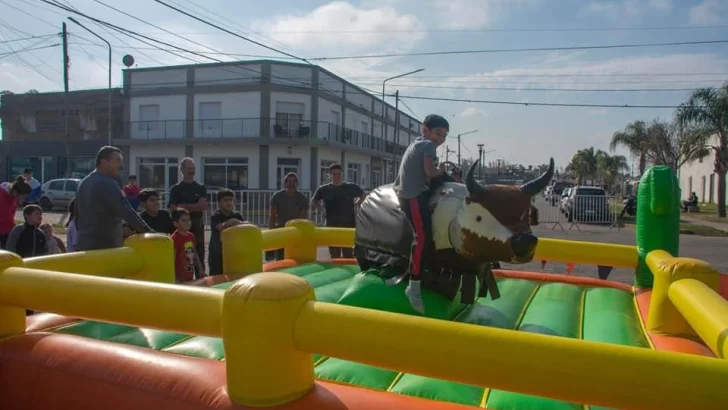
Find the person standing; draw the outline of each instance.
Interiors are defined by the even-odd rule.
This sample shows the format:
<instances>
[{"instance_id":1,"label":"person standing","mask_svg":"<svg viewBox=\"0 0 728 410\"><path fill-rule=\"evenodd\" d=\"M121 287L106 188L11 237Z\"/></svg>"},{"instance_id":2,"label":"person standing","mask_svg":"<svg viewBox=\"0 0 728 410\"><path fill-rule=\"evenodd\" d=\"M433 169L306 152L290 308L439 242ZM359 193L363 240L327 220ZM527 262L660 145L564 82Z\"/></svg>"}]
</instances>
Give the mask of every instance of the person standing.
<instances>
[{"instance_id":1,"label":"person standing","mask_svg":"<svg viewBox=\"0 0 728 410\"><path fill-rule=\"evenodd\" d=\"M160 209L159 195L155 190L147 188L142 190L139 195L139 199L143 208L139 215L149 226L157 232L171 235L175 230L175 228L170 214L168 211Z\"/></svg>"},{"instance_id":2,"label":"person standing","mask_svg":"<svg viewBox=\"0 0 728 410\"><path fill-rule=\"evenodd\" d=\"M83 251L118 248L123 246L123 221L127 222L133 230L139 233L154 232L137 214L125 197L118 182L123 166L123 157L120 149L112 146L103 146L96 155L96 168L79 183L76 195L78 241L76 250Z\"/></svg>"},{"instance_id":3,"label":"person standing","mask_svg":"<svg viewBox=\"0 0 728 410\"><path fill-rule=\"evenodd\" d=\"M298 175L292 172L285 175L283 182L284 189L274 193L271 197L270 202L270 208L269 229L274 229L284 227L288 221L295 219L306 219L308 215L309 207L307 198L297 190L298 180ZM266 260L282 260L284 257L284 249L279 249L266 252Z\"/></svg>"},{"instance_id":4,"label":"person standing","mask_svg":"<svg viewBox=\"0 0 728 410\"><path fill-rule=\"evenodd\" d=\"M339 164L333 164L329 167L329 171L331 178L331 182L321 186L316 190L312 200L312 207L319 210L323 209L325 213L327 227L342 227L351 228L355 227L355 220L356 210L365 197L364 191L356 184L343 181L343 167ZM329 247L329 250L331 258L353 258L353 248Z\"/></svg>"},{"instance_id":5,"label":"person standing","mask_svg":"<svg viewBox=\"0 0 728 410\"><path fill-rule=\"evenodd\" d=\"M25 180L23 176L18 176L15 182L7 185L7 190L0 188L0 248L5 249L9 235L15 226L15 215L19 204L23 203L25 199L31 192L31 187Z\"/></svg>"},{"instance_id":6,"label":"person standing","mask_svg":"<svg viewBox=\"0 0 728 410\"><path fill-rule=\"evenodd\" d=\"M139 195L141 190L137 183L137 179L135 175L130 175L128 179L128 183L124 186L123 191L127 199L130 203L133 209L138 210L140 203L139 199Z\"/></svg>"},{"instance_id":7,"label":"person standing","mask_svg":"<svg viewBox=\"0 0 728 410\"><path fill-rule=\"evenodd\" d=\"M33 176L34 174L32 168L26 168L23 173L23 176L31 188L31 192L25 200L25 203L31 203L35 202L40 199L41 193L41 183Z\"/></svg>"},{"instance_id":8,"label":"person standing","mask_svg":"<svg viewBox=\"0 0 728 410\"><path fill-rule=\"evenodd\" d=\"M196 165L192 158L186 157L180 163L180 171L183 177L183 180L172 186L170 190L168 205L169 210L173 212L180 208L186 209L190 213L191 223L190 232L195 235L196 241L195 247L197 255L204 262L205 250L204 222L203 218L204 212L208 210L207 192L205 186L195 181Z\"/></svg>"}]
</instances>

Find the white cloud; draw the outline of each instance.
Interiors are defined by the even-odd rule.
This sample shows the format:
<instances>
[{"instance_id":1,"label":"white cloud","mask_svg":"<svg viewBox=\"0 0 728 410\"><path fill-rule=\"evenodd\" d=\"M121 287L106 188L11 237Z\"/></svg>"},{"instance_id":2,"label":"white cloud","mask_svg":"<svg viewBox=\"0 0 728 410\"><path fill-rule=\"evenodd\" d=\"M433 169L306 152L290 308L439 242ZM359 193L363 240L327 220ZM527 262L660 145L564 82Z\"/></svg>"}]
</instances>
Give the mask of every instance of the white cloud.
<instances>
[{"instance_id":1,"label":"white cloud","mask_svg":"<svg viewBox=\"0 0 728 410\"><path fill-rule=\"evenodd\" d=\"M691 8L689 14L690 24L697 25L715 25L720 24L721 21L725 21L725 19L728 14L728 3L724 0L705 0L698 5Z\"/></svg>"},{"instance_id":2,"label":"white cloud","mask_svg":"<svg viewBox=\"0 0 728 410\"><path fill-rule=\"evenodd\" d=\"M365 49L376 49L380 51L408 50L427 35L423 32L415 32L425 26L418 18L410 14L400 14L394 7L387 5L377 8L361 8L344 1L335 1L319 7L307 13L278 16L265 21L259 21L252 24L253 30L271 31L266 36L282 44L301 49L320 52L325 48L345 48L350 52L359 52ZM360 31L360 33L338 33L332 36L331 31ZM330 33L313 33L317 31L327 31Z\"/></svg>"},{"instance_id":3,"label":"white cloud","mask_svg":"<svg viewBox=\"0 0 728 410\"><path fill-rule=\"evenodd\" d=\"M540 0L437 0L435 4L439 10L441 15L447 16L441 19L442 27L448 29L476 29L488 27L503 15L508 7L527 7L539 5L543 2Z\"/></svg>"},{"instance_id":4,"label":"white cloud","mask_svg":"<svg viewBox=\"0 0 728 410\"><path fill-rule=\"evenodd\" d=\"M477 117L486 118L488 117L488 115L487 111L486 111L474 106L470 106L463 110L463 112L459 115L463 118L473 118Z\"/></svg>"},{"instance_id":5,"label":"white cloud","mask_svg":"<svg viewBox=\"0 0 728 410\"><path fill-rule=\"evenodd\" d=\"M672 11L672 0L622 0L620 1L592 1L588 3L586 7L582 9L582 13L589 14L601 14L612 20L618 21L638 19L647 15L655 13L668 13Z\"/></svg>"}]
</instances>

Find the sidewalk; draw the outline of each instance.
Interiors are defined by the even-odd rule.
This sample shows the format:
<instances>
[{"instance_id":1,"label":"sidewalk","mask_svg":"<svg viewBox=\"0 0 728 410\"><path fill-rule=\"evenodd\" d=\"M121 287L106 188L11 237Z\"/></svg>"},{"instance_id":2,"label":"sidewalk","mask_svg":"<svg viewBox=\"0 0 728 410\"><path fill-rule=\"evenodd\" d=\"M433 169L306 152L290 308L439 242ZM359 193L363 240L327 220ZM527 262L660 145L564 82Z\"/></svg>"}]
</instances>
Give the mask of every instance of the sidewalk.
<instances>
[{"instance_id":1,"label":"sidewalk","mask_svg":"<svg viewBox=\"0 0 728 410\"><path fill-rule=\"evenodd\" d=\"M728 223L719 223L708 221L703 220L686 215L682 214L680 218L681 221L696 225L699 225L723 231L728 232Z\"/></svg>"}]
</instances>

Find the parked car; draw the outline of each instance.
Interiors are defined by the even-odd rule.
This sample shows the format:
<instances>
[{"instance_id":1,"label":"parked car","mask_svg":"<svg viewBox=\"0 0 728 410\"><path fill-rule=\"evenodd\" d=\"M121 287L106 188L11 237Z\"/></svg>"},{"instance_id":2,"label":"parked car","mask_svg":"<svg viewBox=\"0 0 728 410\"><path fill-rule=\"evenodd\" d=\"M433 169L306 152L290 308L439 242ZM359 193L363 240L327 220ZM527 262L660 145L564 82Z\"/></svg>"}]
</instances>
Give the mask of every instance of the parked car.
<instances>
[{"instance_id":1,"label":"parked car","mask_svg":"<svg viewBox=\"0 0 728 410\"><path fill-rule=\"evenodd\" d=\"M549 201L552 206L556 206L559 202L564 189L568 187L572 187L573 184L566 182L560 181L556 181L552 186L551 194L549 198Z\"/></svg>"},{"instance_id":2,"label":"parked car","mask_svg":"<svg viewBox=\"0 0 728 410\"><path fill-rule=\"evenodd\" d=\"M581 222L604 223L611 222L611 217L608 198L606 192L603 188L588 186L578 186L571 189L570 194L565 203L565 213L570 223L576 220Z\"/></svg>"},{"instance_id":3,"label":"parked car","mask_svg":"<svg viewBox=\"0 0 728 410\"><path fill-rule=\"evenodd\" d=\"M70 202L75 196L80 179L64 178L66 179L56 179L48 181L41 186L41 193L38 203L44 211L49 211L57 207L67 208Z\"/></svg>"},{"instance_id":4,"label":"parked car","mask_svg":"<svg viewBox=\"0 0 728 410\"><path fill-rule=\"evenodd\" d=\"M573 189L572 187L568 187L563 190L559 202L559 209L562 214L566 214L565 208L567 201L570 196Z\"/></svg>"}]
</instances>

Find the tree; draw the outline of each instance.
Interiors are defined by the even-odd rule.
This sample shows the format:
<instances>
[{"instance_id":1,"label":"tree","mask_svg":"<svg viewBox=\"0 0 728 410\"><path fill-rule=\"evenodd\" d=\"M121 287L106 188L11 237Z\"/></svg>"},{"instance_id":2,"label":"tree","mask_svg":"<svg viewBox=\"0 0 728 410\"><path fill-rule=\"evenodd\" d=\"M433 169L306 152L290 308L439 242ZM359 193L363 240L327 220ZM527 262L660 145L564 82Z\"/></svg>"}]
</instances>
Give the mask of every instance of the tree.
<instances>
[{"instance_id":1,"label":"tree","mask_svg":"<svg viewBox=\"0 0 728 410\"><path fill-rule=\"evenodd\" d=\"M714 136L718 139L707 146L715 153L714 170L717 175L718 185L718 217L726 218L726 173L728 169L728 81L719 88L703 88L693 91L688 100L681 104L676 111L676 118L679 124L684 127L692 125L703 128L710 136Z\"/></svg>"},{"instance_id":2,"label":"tree","mask_svg":"<svg viewBox=\"0 0 728 410\"><path fill-rule=\"evenodd\" d=\"M710 153L706 145L706 140L709 135L702 127L695 127L693 126L683 127L678 124L670 123L658 120L654 120L648 128L648 134L650 142L647 157L649 161L656 165L667 165L677 174L678 169L687 163L705 158Z\"/></svg>"},{"instance_id":3,"label":"tree","mask_svg":"<svg viewBox=\"0 0 728 410\"><path fill-rule=\"evenodd\" d=\"M610 188L613 186L622 173L628 171L629 167L627 159L622 155L615 155L611 156L603 151L597 151L597 166L599 174Z\"/></svg>"},{"instance_id":4,"label":"tree","mask_svg":"<svg viewBox=\"0 0 728 410\"><path fill-rule=\"evenodd\" d=\"M633 121L627 125L623 131L614 132L609 147L611 152L614 152L618 146L622 146L626 148L635 156L639 158L639 171L641 176L644 173L646 165L646 159L649 146L649 139L647 133L647 127L644 121Z\"/></svg>"},{"instance_id":5,"label":"tree","mask_svg":"<svg viewBox=\"0 0 728 410\"><path fill-rule=\"evenodd\" d=\"M0 96L9 95L13 95L14 93L12 91L8 90L4 90L0 91Z\"/></svg>"},{"instance_id":6,"label":"tree","mask_svg":"<svg viewBox=\"0 0 728 410\"><path fill-rule=\"evenodd\" d=\"M27 91L26 94L39 94L39 91L35 89L31 89Z\"/></svg>"},{"instance_id":7,"label":"tree","mask_svg":"<svg viewBox=\"0 0 728 410\"><path fill-rule=\"evenodd\" d=\"M577 151L572 158L567 168L573 175L577 181L577 184L582 184L584 179L588 177L594 178L597 174L598 170L598 166L599 156L605 154L602 150L596 150L592 147L589 148L583 149Z\"/></svg>"}]
</instances>

